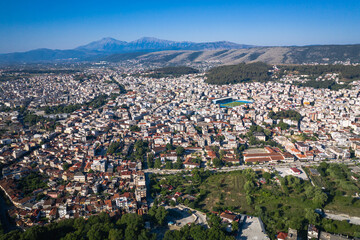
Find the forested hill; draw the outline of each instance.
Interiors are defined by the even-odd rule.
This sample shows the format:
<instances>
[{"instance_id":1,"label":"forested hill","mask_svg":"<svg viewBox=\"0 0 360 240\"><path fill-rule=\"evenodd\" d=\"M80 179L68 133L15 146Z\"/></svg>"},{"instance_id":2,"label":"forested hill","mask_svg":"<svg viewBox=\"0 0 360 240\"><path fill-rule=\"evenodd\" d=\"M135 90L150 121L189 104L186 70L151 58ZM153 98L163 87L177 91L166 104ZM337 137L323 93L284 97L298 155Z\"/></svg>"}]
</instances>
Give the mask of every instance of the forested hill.
<instances>
[{"instance_id":1,"label":"forested hill","mask_svg":"<svg viewBox=\"0 0 360 240\"><path fill-rule=\"evenodd\" d=\"M248 64L242 63L235 65L220 66L210 69L205 76L207 77L206 82L210 84L232 84L252 81L255 82L263 82L271 80L272 78L279 79L287 74L306 75L309 80L303 86L319 88L339 89L338 84L332 79L328 80L316 81L315 79L320 76L324 77L328 73L337 73L339 78L343 83L340 87L343 88L348 86L346 85L354 80L360 80L360 65L356 66L348 65L279 65L278 70L274 76L272 76L272 66L264 63L250 63Z\"/></svg>"},{"instance_id":2,"label":"forested hill","mask_svg":"<svg viewBox=\"0 0 360 240\"><path fill-rule=\"evenodd\" d=\"M220 84L218 85L227 84L232 84L253 81L257 81L262 82L267 81L271 79L271 73L268 71L273 67L267 64L258 62L260 63L251 63L247 64L243 63L236 65L230 65L217 67L210 69L206 75L207 79L206 82L212 84Z\"/></svg>"},{"instance_id":3,"label":"forested hill","mask_svg":"<svg viewBox=\"0 0 360 240\"><path fill-rule=\"evenodd\" d=\"M350 80L360 79L360 66L344 65L336 64L338 65L287 65L279 66L282 74L291 72L291 73L303 75L308 75L314 77L315 77L329 73L335 73L340 74L341 79Z\"/></svg>"},{"instance_id":4,"label":"forested hill","mask_svg":"<svg viewBox=\"0 0 360 240\"><path fill-rule=\"evenodd\" d=\"M184 66L175 66L171 67L166 67L160 68L153 70L149 71L148 77L160 78L163 77L168 77L173 76L171 77L176 77L187 74L192 74L200 72L196 69L190 67Z\"/></svg>"}]
</instances>

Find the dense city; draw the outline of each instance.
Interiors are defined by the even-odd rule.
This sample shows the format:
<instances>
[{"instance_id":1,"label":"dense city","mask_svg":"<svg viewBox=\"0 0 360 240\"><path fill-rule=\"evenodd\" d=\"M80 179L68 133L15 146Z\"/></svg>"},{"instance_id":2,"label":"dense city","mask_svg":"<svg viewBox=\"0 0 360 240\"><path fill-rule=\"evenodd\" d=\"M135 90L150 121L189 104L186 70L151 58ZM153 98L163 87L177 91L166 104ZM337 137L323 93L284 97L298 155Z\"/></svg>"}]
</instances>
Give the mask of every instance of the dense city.
<instances>
[{"instance_id":1,"label":"dense city","mask_svg":"<svg viewBox=\"0 0 360 240\"><path fill-rule=\"evenodd\" d=\"M160 238L177 239L175 233L187 225L200 225L206 230L220 223L225 236L240 239L298 239L298 234L309 239L346 239L360 236L359 168L360 148L360 81L352 81L351 87L335 90L302 86L292 83L308 81L306 75L288 74L272 81L239 83L228 85L211 85L206 82L206 74L202 72L177 76L153 77L147 72L108 67L99 64L80 70L46 70L39 72L1 70L9 79L0 82L0 160L2 169L0 185L3 195L1 215L3 229L27 229L33 226L41 226L67 219L87 218L106 212L110 217L121 218L126 213L155 216L157 223L145 218L145 228ZM292 218L281 212L279 218L287 218L275 223L260 204L259 195L276 188L288 195L297 193L298 185L312 206L304 210L305 220L294 223ZM314 81L332 80L338 82L339 74L327 73ZM236 191L243 193L233 197L230 181L234 181ZM340 208L340 199L351 199ZM347 225L341 229L339 224L345 221ZM211 189L218 189L218 197Z\"/></svg>"}]
</instances>

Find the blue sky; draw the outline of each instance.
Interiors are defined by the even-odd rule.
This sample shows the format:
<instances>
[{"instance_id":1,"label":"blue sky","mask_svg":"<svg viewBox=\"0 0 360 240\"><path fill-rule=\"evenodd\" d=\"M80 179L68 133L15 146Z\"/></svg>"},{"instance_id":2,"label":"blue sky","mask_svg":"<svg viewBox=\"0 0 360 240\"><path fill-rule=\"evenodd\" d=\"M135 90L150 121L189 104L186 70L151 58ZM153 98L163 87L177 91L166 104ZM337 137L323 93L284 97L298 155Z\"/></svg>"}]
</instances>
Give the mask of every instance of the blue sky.
<instances>
[{"instance_id":1,"label":"blue sky","mask_svg":"<svg viewBox=\"0 0 360 240\"><path fill-rule=\"evenodd\" d=\"M48 0L17 0L15 1L0 1L0 53L29 50L38 48L69 49L106 37L113 37L120 40L130 41L146 36L179 41L189 41L200 42L225 40L240 43L271 46L278 45L342 44L349 44L360 43L360 0L308 0L296 1L292 0L282 1L261 0L233 1L192 0L146 1L112 1Z\"/></svg>"}]
</instances>

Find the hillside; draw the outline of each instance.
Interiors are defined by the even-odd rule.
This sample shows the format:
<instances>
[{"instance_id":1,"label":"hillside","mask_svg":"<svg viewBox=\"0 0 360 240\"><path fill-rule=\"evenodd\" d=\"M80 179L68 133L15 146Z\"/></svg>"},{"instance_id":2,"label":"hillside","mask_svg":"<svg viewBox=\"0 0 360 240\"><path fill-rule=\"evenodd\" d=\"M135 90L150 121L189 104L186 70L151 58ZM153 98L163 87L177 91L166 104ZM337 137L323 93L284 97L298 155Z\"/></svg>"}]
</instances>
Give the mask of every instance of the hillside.
<instances>
[{"instance_id":1,"label":"hillside","mask_svg":"<svg viewBox=\"0 0 360 240\"><path fill-rule=\"evenodd\" d=\"M182 50L176 51L162 51L138 54L137 56L132 57L125 55L127 60L136 60L145 64L154 63L171 65L204 64L223 65L236 64L244 62L257 62L259 61L271 64L293 64L312 63L316 62L321 63L329 63L331 64L340 61L360 62L360 45L331 45L327 46L317 46L295 47L259 47L239 49L229 49L202 51L186 51ZM102 60L113 62L120 62L124 60L124 54L115 54L105 58Z\"/></svg>"},{"instance_id":2,"label":"hillside","mask_svg":"<svg viewBox=\"0 0 360 240\"><path fill-rule=\"evenodd\" d=\"M198 43L186 41L179 42L146 37L131 42L121 41L111 38L105 38L73 49L65 50L40 49L24 52L0 54L0 63L4 64L19 63L62 62L96 61L103 60L111 62L134 61L146 64L185 65L198 64L217 65L259 61L272 64L297 64L318 62L319 63L333 63L339 61L356 63L360 62L360 44L354 45L329 45L307 46L298 47L294 46L288 47L262 47L251 45L233 43L228 41L208 42Z\"/></svg>"},{"instance_id":3,"label":"hillside","mask_svg":"<svg viewBox=\"0 0 360 240\"><path fill-rule=\"evenodd\" d=\"M241 63L237 65L220 66L212 69L206 74L207 79L206 82L213 84L230 84L246 82L253 81L257 81L261 82L268 81L272 78L269 72L271 66L264 63L257 62L259 63L252 63L244 64L246 63Z\"/></svg>"},{"instance_id":4,"label":"hillside","mask_svg":"<svg viewBox=\"0 0 360 240\"><path fill-rule=\"evenodd\" d=\"M239 83L252 81L263 82L271 80L273 78L277 80L288 74L305 75L307 76L308 81L304 82L299 82L293 83L303 87L326 88L335 90L348 87L348 84L354 80L360 79L360 65L356 66L348 65L331 64L327 65L278 65L278 71L274 74L271 72L272 66L265 63L257 62L253 63L242 63L234 65L228 65L215 67L209 70L206 74L206 82L213 84L219 84L217 85ZM343 83L339 84L333 79L323 79L320 81L315 80L319 77L324 77L329 73L334 73L338 74L339 80Z\"/></svg>"},{"instance_id":5,"label":"hillside","mask_svg":"<svg viewBox=\"0 0 360 240\"><path fill-rule=\"evenodd\" d=\"M144 37L137 40L129 42L119 40L111 38L104 38L76 48L67 50L38 49L25 52L10 53L4 54L0 54L0 63L26 63L43 62L66 61L72 60L73 61L97 61L101 58L114 54L126 54L140 52L152 52L168 50L198 50L202 51L224 49L239 49L255 47L251 45L240 44L224 41L198 43L186 41L181 42L165 40L149 37Z\"/></svg>"},{"instance_id":6,"label":"hillside","mask_svg":"<svg viewBox=\"0 0 360 240\"><path fill-rule=\"evenodd\" d=\"M151 77L158 78L172 76L172 77L176 77L187 74L192 74L200 72L196 69L190 67L182 66L178 66L174 67L168 66L170 67L164 67L149 71L149 72L148 76Z\"/></svg>"}]
</instances>

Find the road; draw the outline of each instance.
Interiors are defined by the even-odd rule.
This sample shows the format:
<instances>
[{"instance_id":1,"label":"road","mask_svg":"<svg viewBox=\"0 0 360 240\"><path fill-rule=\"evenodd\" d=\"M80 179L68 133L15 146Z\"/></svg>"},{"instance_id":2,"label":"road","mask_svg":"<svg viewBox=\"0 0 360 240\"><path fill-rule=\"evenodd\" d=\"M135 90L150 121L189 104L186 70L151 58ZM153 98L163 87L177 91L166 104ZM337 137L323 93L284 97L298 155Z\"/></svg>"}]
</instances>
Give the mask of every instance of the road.
<instances>
[{"instance_id":1,"label":"road","mask_svg":"<svg viewBox=\"0 0 360 240\"><path fill-rule=\"evenodd\" d=\"M176 96L176 94L171 97L173 98L171 98L167 101L161 104L158 104L160 105L150 110L152 115L153 112L154 114L156 110L161 107L165 106L165 104L171 103L173 99L174 100Z\"/></svg>"},{"instance_id":2,"label":"road","mask_svg":"<svg viewBox=\"0 0 360 240\"><path fill-rule=\"evenodd\" d=\"M335 220L341 221L345 220L350 222L349 223L357 225L360 225L360 218L358 217L354 217L344 214L335 214L327 212L325 213L324 213L323 217Z\"/></svg>"},{"instance_id":3,"label":"road","mask_svg":"<svg viewBox=\"0 0 360 240\"><path fill-rule=\"evenodd\" d=\"M270 163L265 164L253 165L244 165L229 167L223 167L219 169L211 168L206 167L205 170L209 170L213 172L226 172L242 170L249 168L255 169L259 169L273 167L273 168L277 167L290 168L301 168L307 166L315 166L319 165L322 161L304 162L295 161L295 162L290 163L268 164ZM185 170L187 169L145 169L144 171L145 173L166 174L176 174ZM325 161L328 163L338 163L348 164L353 164L355 163L351 160L345 160L341 161L337 160L334 160L330 161Z\"/></svg>"}]
</instances>

